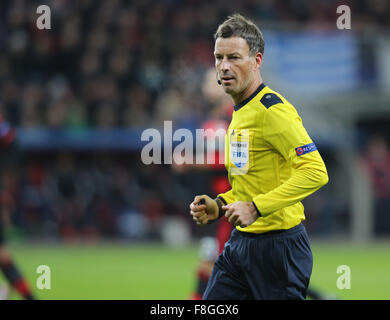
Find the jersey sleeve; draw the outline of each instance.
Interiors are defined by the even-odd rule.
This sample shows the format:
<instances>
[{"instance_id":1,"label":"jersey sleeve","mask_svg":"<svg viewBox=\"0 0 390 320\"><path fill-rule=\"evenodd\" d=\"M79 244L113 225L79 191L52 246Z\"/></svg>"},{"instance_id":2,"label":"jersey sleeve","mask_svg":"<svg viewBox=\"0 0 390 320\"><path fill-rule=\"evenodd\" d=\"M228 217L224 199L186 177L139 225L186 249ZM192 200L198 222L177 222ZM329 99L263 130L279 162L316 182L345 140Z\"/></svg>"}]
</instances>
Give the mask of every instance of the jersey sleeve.
<instances>
[{"instance_id":1,"label":"jersey sleeve","mask_svg":"<svg viewBox=\"0 0 390 320\"><path fill-rule=\"evenodd\" d=\"M264 138L276 152L280 154L285 160L291 163L293 173L290 178L276 188L264 194L260 194L254 197L253 201L261 216L266 216L276 211L294 204L302 200L317 190L328 182L328 177L326 168L322 158L315 145L309 136L302 123L302 121L295 109L290 105L282 103L278 103L267 110L263 120L263 130Z\"/></svg>"},{"instance_id":2,"label":"jersey sleeve","mask_svg":"<svg viewBox=\"0 0 390 320\"><path fill-rule=\"evenodd\" d=\"M218 197L221 198L224 203L227 204L234 203L235 201L234 194L233 196L233 191L232 189L224 193L218 194L217 198Z\"/></svg>"}]
</instances>

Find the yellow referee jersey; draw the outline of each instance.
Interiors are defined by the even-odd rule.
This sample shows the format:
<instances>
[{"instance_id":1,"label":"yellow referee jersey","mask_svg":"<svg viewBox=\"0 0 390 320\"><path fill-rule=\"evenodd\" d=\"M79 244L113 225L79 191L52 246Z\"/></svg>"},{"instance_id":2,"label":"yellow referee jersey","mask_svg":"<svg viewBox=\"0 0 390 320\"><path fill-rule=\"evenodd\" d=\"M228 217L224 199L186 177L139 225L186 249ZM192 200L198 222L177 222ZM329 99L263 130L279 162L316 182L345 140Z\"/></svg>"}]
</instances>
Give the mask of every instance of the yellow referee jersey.
<instances>
[{"instance_id":1,"label":"yellow referee jersey","mask_svg":"<svg viewBox=\"0 0 390 320\"><path fill-rule=\"evenodd\" d=\"M304 208L300 201L317 190L328 182L328 177L325 165L315 145L307 133L295 108L277 92L262 84L250 97L234 108L232 119L225 138L225 165L227 170L231 188L228 192L218 195L227 204L239 201L253 202L261 216L252 224L244 228L236 227L241 231L255 233L261 233L276 230L289 229L297 225L305 219Z\"/></svg>"}]
</instances>

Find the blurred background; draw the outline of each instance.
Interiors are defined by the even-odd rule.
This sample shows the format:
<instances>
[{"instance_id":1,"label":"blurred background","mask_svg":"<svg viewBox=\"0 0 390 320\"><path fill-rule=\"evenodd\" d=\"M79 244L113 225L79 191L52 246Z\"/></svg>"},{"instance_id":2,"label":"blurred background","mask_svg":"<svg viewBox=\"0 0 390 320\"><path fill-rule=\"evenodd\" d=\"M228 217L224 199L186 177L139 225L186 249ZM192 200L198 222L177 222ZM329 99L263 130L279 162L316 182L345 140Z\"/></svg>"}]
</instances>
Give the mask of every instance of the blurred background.
<instances>
[{"instance_id":1,"label":"blurred background","mask_svg":"<svg viewBox=\"0 0 390 320\"><path fill-rule=\"evenodd\" d=\"M312 242L315 259L312 283L343 298L360 299L389 299L390 232L390 3L386 0L317 0L261 0L221 1L185 0L105 1L95 0L11 1L1 0L0 8L0 114L16 131L23 155L22 161L3 173L2 212L8 243L39 297L50 299L186 299L194 284L193 274L198 258L198 239L215 233L215 226L197 227L189 217L188 206L195 194L215 195L228 189L223 166L144 165L141 160L141 133L148 128L162 129L164 120L173 121L174 128L224 128L231 118L233 103L216 83L213 53L213 35L218 25L229 15L237 12L252 19L262 30L266 42L262 75L265 83L284 96L296 107L327 165L330 183L305 200L306 226ZM36 267L41 264L52 266L52 290L43 291L35 288ZM351 265L352 289L341 291L336 288L337 265ZM51 10L51 30L37 30L37 6L47 4ZM338 5L348 5L351 9L351 30L339 30L336 25ZM380 274L376 283L371 278L372 274Z\"/></svg>"}]
</instances>

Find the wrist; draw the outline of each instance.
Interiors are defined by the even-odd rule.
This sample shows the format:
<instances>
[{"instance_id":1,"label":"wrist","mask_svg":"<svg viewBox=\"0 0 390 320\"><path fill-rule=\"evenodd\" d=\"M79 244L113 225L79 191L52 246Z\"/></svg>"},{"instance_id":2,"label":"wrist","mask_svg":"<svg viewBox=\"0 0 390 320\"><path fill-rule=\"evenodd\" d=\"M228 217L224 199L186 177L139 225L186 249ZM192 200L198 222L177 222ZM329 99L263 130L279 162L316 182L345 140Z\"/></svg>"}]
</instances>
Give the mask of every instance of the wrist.
<instances>
[{"instance_id":1,"label":"wrist","mask_svg":"<svg viewBox=\"0 0 390 320\"><path fill-rule=\"evenodd\" d=\"M218 219L222 217L223 215L224 217L225 212L226 211L221 208L225 205L227 205L227 204L223 198L219 197L218 197L214 199L216 201L218 208Z\"/></svg>"},{"instance_id":2,"label":"wrist","mask_svg":"<svg viewBox=\"0 0 390 320\"><path fill-rule=\"evenodd\" d=\"M211 220L209 220L208 224L212 223L217 220L221 218L224 214L224 210L222 208L223 205L225 205L224 200L219 197L218 197L213 200L216 202L217 207L217 211L216 218Z\"/></svg>"},{"instance_id":3,"label":"wrist","mask_svg":"<svg viewBox=\"0 0 390 320\"><path fill-rule=\"evenodd\" d=\"M251 204L254 210L254 213L256 217L256 219L262 216L261 213L257 207L254 201L252 201Z\"/></svg>"}]
</instances>

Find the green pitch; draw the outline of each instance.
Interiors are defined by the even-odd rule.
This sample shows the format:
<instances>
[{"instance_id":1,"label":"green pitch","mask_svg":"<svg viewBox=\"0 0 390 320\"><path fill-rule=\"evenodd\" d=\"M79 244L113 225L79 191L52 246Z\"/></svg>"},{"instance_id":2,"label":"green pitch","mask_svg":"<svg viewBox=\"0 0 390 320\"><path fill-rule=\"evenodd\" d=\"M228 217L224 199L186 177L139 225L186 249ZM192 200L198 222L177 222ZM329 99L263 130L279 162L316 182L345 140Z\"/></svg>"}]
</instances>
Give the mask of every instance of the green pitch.
<instances>
[{"instance_id":1,"label":"green pitch","mask_svg":"<svg viewBox=\"0 0 390 320\"><path fill-rule=\"evenodd\" d=\"M187 299L195 285L195 270L197 262L197 245L184 249L170 249L162 245L126 245L66 246L59 245L51 246L13 244L10 248L16 262L28 280L36 296L41 299L115 299L154 300ZM382 244L363 246L332 244L321 244L313 243L314 266L311 284L315 288L343 299L390 299L390 263L389 244ZM351 270L351 289L339 290L336 285L337 279L341 274L337 274L336 270L339 265L348 265ZM51 273L51 290L37 289L36 282L39 276L36 268L41 265L46 265L50 267ZM11 293L10 299L17 299L21 298L15 293ZM6 281L0 273L0 283Z\"/></svg>"}]
</instances>

